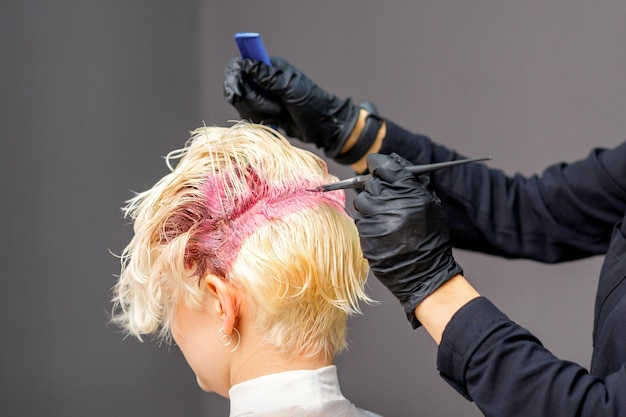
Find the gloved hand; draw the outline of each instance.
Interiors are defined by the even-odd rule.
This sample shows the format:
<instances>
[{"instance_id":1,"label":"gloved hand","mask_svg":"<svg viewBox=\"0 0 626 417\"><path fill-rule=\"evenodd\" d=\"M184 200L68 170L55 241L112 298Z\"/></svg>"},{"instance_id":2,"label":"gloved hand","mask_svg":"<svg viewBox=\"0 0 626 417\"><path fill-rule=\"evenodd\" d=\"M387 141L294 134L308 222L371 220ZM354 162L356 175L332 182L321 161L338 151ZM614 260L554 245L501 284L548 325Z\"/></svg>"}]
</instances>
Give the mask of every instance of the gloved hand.
<instances>
[{"instance_id":1,"label":"gloved hand","mask_svg":"<svg viewBox=\"0 0 626 417\"><path fill-rule=\"evenodd\" d=\"M404 307L408 319L415 329L421 325L413 313L417 305L438 288L453 277L463 272L453 257L446 217L440 201L428 188L430 179L425 175L416 177L404 168L409 162L397 155L370 154L367 158L368 168L373 177L365 184L362 192L358 194L354 201L356 211L355 220L359 232L363 252L373 273L399 300Z\"/></svg>"},{"instance_id":2,"label":"gloved hand","mask_svg":"<svg viewBox=\"0 0 626 417\"><path fill-rule=\"evenodd\" d=\"M324 91L298 69L281 58L271 57L272 66L268 66L258 60L235 58L229 62L224 72L224 93L226 100L236 108L242 118L258 123L262 123L280 127L290 136L324 149L326 155L333 158L339 154L355 126L359 115L359 107L354 105L350 99L341 99Z\"/></svg>"}]
</instances>

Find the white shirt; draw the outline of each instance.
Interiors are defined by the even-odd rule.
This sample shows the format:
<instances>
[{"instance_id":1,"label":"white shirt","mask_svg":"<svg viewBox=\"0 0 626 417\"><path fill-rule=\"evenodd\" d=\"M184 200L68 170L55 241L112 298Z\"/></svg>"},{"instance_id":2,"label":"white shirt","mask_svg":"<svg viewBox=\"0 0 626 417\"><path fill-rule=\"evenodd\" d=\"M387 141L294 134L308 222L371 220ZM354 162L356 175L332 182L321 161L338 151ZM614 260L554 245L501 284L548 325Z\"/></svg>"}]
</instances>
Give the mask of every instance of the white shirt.
<instances>
[{"instance_id":1,"label":"white shirt","mask_svg":"<svg viewBox=\"0 0 626 417\"><path fill-rule=\"evenodd\" d=\"M278 415L298 415L307 416L311 415L340 416L375 416L375 414L356 408L341 392L337 376L336 365L332 365L314 370L299 370L283 372L260 377L234 385L229 391L230 405L230 417L254 416L263 415L271 416Z\"/></svg>"}]
</instances>

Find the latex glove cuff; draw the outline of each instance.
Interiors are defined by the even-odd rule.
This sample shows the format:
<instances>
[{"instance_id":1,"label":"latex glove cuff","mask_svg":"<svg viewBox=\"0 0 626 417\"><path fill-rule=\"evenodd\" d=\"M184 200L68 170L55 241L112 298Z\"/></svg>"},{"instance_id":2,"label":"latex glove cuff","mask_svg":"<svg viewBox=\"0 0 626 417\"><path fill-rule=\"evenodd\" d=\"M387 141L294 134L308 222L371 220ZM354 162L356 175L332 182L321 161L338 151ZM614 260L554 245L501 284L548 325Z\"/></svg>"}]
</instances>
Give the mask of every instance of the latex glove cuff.
<instances>
[{"instance_id":1,"label":"latex glove cuff","mask_svg":"<svg viewBox=\"0 0 626 417\"><path fill-rule=\"evenodd\" d=\"M331 157L337 162L344 165L350 165L362 159L364 155L366 155L374 143L379 132L382 121L374 104L370 102L364 102L359 105L359 107L365 109L368 113L366 118L365 125L360 134L354 146L344 154L336 155L326 155ZM346 143L344 141L339 149Z\"/></svg>"}]
</instances>

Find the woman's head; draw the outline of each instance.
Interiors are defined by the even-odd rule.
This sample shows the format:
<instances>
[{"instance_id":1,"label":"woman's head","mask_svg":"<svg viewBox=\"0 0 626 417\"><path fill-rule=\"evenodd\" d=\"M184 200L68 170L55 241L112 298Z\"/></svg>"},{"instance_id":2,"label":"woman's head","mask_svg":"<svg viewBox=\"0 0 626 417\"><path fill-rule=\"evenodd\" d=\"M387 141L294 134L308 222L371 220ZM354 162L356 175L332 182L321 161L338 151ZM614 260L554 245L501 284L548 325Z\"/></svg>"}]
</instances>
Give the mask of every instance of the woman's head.
<instances>
[{"instance_id":1,"label":"woman's head","mask_svg":"<svg viewBox=\"0 0 626 417\"><path fill-rule=\"evenodd\" d=\"M171 172L151 188L129 200L124 212L134 220L134 237L122 253L122 271L114 292L114 320L132 335L154 334L169 340L174 312L181 303L192 308L201 308L206 290L205 276L217 277L243 291L255 326L264 337L264 342L278 349L287 356L301 355L310 356L322 354L329 358L345 347L346 316L359 311L358 300L369 300L363 291L368 266L362 255L356 227L344 210L344 192L319 193L306 190L337 179L327 173L326 164L314 154L294 147L274 130L260 125L241 123L229 128L205 127L196 130L184 148L170 153L167 159Z\"/></svg>"}]
</instances>

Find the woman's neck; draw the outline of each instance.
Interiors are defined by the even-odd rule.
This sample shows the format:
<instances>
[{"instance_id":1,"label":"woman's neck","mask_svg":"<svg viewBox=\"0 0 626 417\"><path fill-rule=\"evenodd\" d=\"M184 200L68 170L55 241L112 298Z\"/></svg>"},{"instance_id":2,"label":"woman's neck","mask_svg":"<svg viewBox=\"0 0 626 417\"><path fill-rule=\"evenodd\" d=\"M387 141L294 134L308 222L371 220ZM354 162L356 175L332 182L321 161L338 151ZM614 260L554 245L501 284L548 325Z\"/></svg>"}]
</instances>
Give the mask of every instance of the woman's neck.
<instances>
[{"instance_id":1,"label":"woman's neck","mask_svg":"<svg viewBox=\"0 0 626 417\"><path fill-rule=\"evenodd\" d=\"M321 368L333 364L333 359L321 353L312 357L300 356L288 357L274 348L266 346L258 347L249 353L246 348L232 361L230 382L231 386L251 379L271 374L295 370L312 370Z\"/></svg>"}]
</instances>

